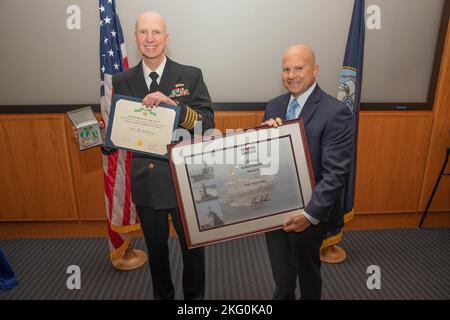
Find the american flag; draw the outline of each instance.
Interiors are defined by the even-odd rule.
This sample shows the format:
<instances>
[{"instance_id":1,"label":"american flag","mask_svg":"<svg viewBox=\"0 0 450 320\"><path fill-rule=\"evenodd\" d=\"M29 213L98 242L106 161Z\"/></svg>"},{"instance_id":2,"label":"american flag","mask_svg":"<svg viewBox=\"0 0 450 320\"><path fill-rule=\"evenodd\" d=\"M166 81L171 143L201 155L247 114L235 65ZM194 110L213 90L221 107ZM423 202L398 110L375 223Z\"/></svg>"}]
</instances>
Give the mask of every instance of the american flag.
<instances>
[{"instance_id":1,"label":"american flag","mask_svg":"<svg viewBox=\"0 0 450 320\"><path fill-rule=\"evenodd\" d=\"M129 232L140 229L138 215L137 217L135 206L131 200L130 187L130 166L132 153L127 151L118 150L109 156L103 156L103 160L105 195L105 200L107 211L108 229L109 241L111 252L111 259L114 260L120 257L129 245L131 240ZM112 76L128 69L128 64L123 35L118 15L116 13L115 0L99 0L100 26L100 64L101 86L101 112L104 123L107 124L108 122L113 91L112 84Z\"/></svg>"}]
</instances>

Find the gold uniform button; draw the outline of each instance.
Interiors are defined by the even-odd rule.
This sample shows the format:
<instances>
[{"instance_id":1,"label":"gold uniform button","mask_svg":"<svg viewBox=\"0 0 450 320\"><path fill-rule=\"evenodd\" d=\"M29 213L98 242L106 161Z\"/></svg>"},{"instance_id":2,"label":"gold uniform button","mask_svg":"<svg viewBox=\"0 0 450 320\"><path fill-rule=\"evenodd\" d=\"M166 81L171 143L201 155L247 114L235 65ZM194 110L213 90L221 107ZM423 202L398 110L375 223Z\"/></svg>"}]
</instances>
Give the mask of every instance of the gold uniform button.
<instances>
[{"instance_id":1,"label":"gold uniform button","mask_svg":"<svg viewBox=\"0 0 450 320\"><path fill-rule=\"evenodd\" d=\"M151 162L148 166L149 169L154 169L155 165L152 163Z\"/></svg>"}]
</instances>

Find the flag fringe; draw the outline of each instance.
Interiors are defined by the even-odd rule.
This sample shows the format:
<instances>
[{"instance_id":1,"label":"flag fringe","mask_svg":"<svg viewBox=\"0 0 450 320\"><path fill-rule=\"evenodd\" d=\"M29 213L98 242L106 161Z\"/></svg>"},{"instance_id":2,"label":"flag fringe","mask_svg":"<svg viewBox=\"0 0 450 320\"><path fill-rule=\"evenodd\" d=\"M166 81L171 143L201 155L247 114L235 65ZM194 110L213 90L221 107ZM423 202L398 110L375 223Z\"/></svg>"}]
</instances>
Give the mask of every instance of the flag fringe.
<instances>
[{"instance_id":1,"label":"flag fringe","mask_svg":"<svg viewBox=\"0 0 450 320\"><path fill-rule=\"evenodd\" d=\"M112 261L117 259L121 258L128 247L130 246L132 238L131 235L126 235L128 236L127 238L124 242L119 248L115 249L110 252L110 258Z\"/></svg>"},{"instance_id":2,"label":"flag fringe","mask_svg":"<svg viewBox=\"0 0 450 320\"><path fill-rule=\"evenodd\" d=\"M339 243L343 240L343 227L339 233L335 235L325 239L322 243L321 250L333 245L335 245ZM344 224L350 222L354 217L354 209L351 210L351 211L344 214Z\"/></svg>"},{"instance_id":3,"label":"flag fringe","mask_svg":"<svg viewBox=\"0 0 450 320\"><path fill-rule=\"evenodd\" d=\"M342 230L337 234L335 235L325 239L322 243L321 250L333 245L335 245L342 241L343 237L343 230Z\"/></svg>"},{"instance_id":4,"label":"flag fringe","mask_svg":"<svg viewBox=\"0 0 450 320\"><path fill-rule=\"evenodd\" d=\"M344 224L350 222L354 217L354 209L352 209L352 210L344 214Z\"/></svg>"},{"instance_id":5,"label":"flag fringe","mask_svg":"<svg viewBox=\"0 0 450 320\"><path fill-rule=\"evenodd\" d=\"M121 233L127 233L135 231L141 230L140 223L137 223L132 225L120 226L111 224L111 228L114 232Z\"/></svg>"}]
</instances>

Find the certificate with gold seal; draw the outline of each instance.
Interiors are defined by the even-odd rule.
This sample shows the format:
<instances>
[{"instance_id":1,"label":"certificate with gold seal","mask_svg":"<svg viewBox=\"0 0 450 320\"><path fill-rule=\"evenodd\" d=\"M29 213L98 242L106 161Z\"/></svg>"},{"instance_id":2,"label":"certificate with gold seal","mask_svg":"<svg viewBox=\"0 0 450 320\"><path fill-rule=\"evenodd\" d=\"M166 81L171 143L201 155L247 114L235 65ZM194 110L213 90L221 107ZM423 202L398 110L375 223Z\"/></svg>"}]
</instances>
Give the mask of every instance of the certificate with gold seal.
<instances>
[{"instance_id":1,"label":"certificate with gold seal","mask_svg":"<svg viewBox=\"0 0 450 320\"><path fill-rule=\"evenodd\" d=\"M117 148L164 158L167 157L167 145L172 143L173 132L177 129L180 111L180 107L162 103L157 107L152 108L147 106L142 106L142 99L121 95L114 95L112 100L110 113L105 140L105 146L109 148Z\"/></svg>"}]
</instances>

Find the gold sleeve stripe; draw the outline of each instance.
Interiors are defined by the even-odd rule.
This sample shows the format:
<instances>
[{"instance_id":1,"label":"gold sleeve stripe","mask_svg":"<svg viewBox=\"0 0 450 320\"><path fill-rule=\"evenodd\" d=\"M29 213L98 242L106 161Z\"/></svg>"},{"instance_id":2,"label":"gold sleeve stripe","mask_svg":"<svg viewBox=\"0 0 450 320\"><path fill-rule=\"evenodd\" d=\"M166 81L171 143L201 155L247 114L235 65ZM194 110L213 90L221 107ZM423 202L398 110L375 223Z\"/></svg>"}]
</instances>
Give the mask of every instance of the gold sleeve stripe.
<instances>
[{"instance_id":1,"label":"gold sleeve stripe","mask_svg":"<svg viewBox=\"0 0 450 320\"><path fill-rule=\"evenodd\" d=\"M198 114L194 110L187 106L186 115L184 121L180 124L181 126L182 127L189 130L194 128L195 122L196 122L198 118Z\"/></svg>"},{"instance_id":2,"label":"gold sleeve stripe","mask_svg":"<svg viewBox=\"0 0 450 320\"><path fill-rule=\"evenodd\" d=\"M184 128L185 128L188 122L190 114L189 110L191 109L188 107L186 107L186 111L184 120L183 121L180 125L181 126Z\"/></svg>"},{"instance_id":3,"label":"gold sleeve stripe","mask_svg":"<svg viewBox=\"0 0 450 320\"><path fill-rule=\"evenodd\" d=\"M191 117L187 127L187 129L193 129L196 121L197 121L198 117L198 116L197 112L193 111L195 110L189 109L190 111Z\"/></svg>"}]
</instances>

